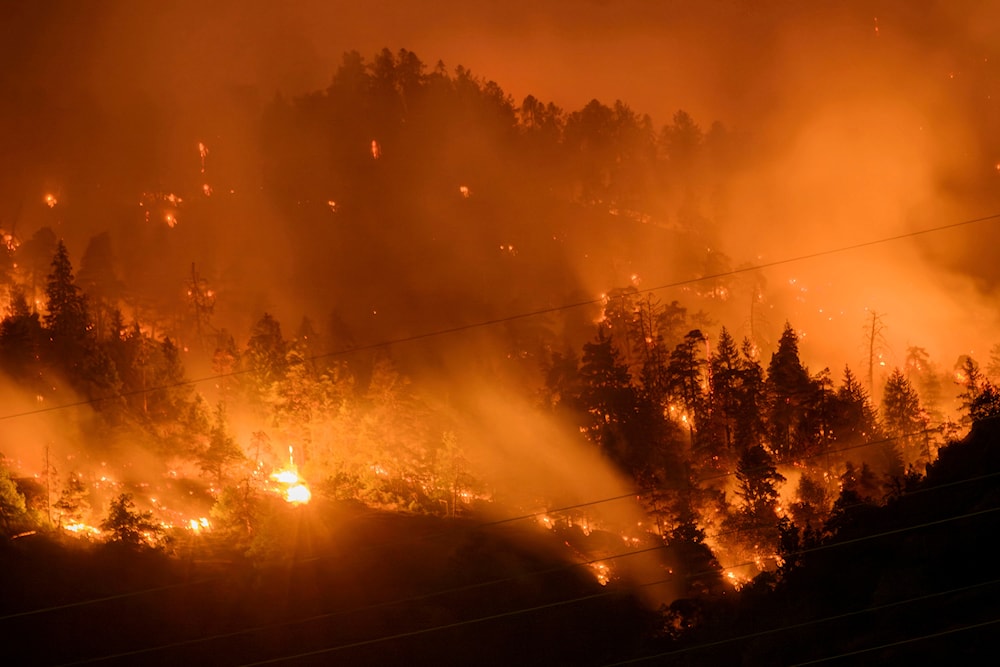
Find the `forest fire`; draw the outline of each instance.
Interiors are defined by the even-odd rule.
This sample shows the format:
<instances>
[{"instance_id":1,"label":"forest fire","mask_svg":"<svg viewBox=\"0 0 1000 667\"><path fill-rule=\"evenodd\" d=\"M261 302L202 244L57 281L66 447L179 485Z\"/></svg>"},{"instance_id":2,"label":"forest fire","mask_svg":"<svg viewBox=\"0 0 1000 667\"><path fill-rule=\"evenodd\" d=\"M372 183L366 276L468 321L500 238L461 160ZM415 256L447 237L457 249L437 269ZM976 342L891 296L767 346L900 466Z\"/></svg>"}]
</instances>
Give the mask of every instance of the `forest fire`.
<instances>
[{"instance_id":1,"label":"forest fire","mask_svg":"<svg viewBox=\"0 0 1000 667\"><path fill-rule=\"evenodd\" d=\"M289 503L294 505L307 504L311 499L312 495L310 490L295 468L291 466L275 472L271 475L271 479L278 483L279 487L279 494Z\"/></svg>"},{"instance_id":2,"label":"forest fire","mask_svg":"<svg viewBox=\"0 0 1000 667\"><path fill-rule=\"evenodd\" d=\"M763 619L789 620L782 605L823 615L882 612L931 595L919 556L936 554L930 572L947 570L952 556L938 554L939 524L955 535L976 534L975 512L995 509L956 484L955 443L974 442L1000 414L1000 344L996 309L997 161L995 10L966 21L940 1L923 14L888 5L875 21L855 7L746 16L634 1L635 23L614 3L587 3L549 18L539 7L504 15L505 30L530 40L500 54L483 38L474 57L507 70L519 95L556 61L561 74L551 102L515 97L483 73L401 49L362 55L363 43L331 55L328 7L246 8L239 21L213 6L196 20L171 5L157 10L115 0L105 12L70 11L62 21L24 21L52 11L31 2L7 18L47 28L0 41L10 60L0 112L0 307L0 557L14 584L36 548L70 585L4 586L22 596L0 599L0 630L19 626L21 613L76 621L74 573L114 565L80 605L81 618L129 616L129 638L49 661L62 664L163 650L150 664L209 649L238 662L295 662L294 647L350 662L368 648L430 664L417 649L477 635L496 618L555 634L592 618L614 636L595 664L661 656L701 635L714 641L712 624L754 617L762 599L774 607L731 650L752 662L775 642ZM607 26L654 61L693 63L665 75L593 50ZM893 541L903 517L910 534L907 549L870 549L891 565L870 577L858 552L873 525ZM191 616L143 635L146 615L178 603ZM449 11L439 29L422 31L424 40L469 39ZM836 589L799 600L829 570L845 573ZM305 622L272 646L264 636L293 618ZM177 49L157 50L167 26L179 26ZM299 51L275 58L263 31ZM881 643L921 642L914 625ZM558 58L528 57L549 42L565 47ZM504 664L543 662L533 648ZM473 26L480 9L463 5L459 14ZM879 609L851 609L851 601L887 603ZM882 644L849 638L853 651ZM227 574L201 589L201 574Z\"/></svg>"}]
</instances>

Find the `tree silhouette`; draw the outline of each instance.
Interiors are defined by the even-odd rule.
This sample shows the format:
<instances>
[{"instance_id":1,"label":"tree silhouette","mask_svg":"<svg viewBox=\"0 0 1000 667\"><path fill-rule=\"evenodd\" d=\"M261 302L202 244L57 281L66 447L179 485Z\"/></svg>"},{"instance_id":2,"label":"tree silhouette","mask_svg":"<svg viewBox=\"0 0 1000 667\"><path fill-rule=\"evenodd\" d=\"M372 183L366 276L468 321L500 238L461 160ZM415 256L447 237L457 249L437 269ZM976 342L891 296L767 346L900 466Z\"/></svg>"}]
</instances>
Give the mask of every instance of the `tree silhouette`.
<instances>
[{"instance_id":1,"label":"tree silhouette","mask_svg":"<svg viewBox=\"0 0 1000 667\"><path fill-rule=\"evenodd\" d=\"M132 494L128 493L122 493L111 502L108 515L101 523L101 529L109 533L109 541L123 544L135 547L152 544L162 532L161 527L152 520L152 512L148 511L141 512L136 510Z\"/></svg>"},{"instance_id":2,"label":"tree silhouette","mask_svg":"<svg viewBox=\"0 0 1000 667\"><path fill-rule=\"evenodd\" d=\"M801 428L804 415L804 408L811 392L810 378L806 369L801 363L798 348L798 337L791 325L786 322L777 350L772 356L767 371L766 388L768 407L768 433L771 449L779 461L788 462L795 460L803 454L808 445Z\"/></svg>"}]
</instances>

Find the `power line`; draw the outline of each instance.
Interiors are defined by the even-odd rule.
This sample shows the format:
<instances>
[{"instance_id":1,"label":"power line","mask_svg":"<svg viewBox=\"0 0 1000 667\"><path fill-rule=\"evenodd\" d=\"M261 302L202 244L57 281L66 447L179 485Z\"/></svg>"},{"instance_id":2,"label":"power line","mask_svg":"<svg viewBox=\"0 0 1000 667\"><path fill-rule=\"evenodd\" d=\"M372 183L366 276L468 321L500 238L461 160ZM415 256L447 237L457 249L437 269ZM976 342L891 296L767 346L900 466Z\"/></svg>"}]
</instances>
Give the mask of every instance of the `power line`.
<instances>
[{"instance_id":1,"label":"power line","mask_svg":"<svg viewBox=\"0 0 1000 667\"><path fill-rule=\"evenodd\" d=\"M664 550L667 545L660 544L654 547L638 549L581 562L576 562L477 583L435 591L425 594L324 613L282 622L269 624L203 637L198 637L162 645L77 661L67 665L87 664L176 648L270 630L281 627L297 625L394 606L420 602L447 595L485 588L532 577L548 575L593 565L608 561ZM669 579L656 583L672 583Z\"/></svg>"},{"instance_id":2,"label":"power line","mask_svg":"<svg viewBox=\"0 0 1000 667\"><path fill-rule=\"evenodd\" d=\"M582 502L494 520L476 523L471 529L478 530L541 517L550 514L560 514L579 509L632 498L638 499L644 496L648 496L651 492L635 491L595 500ZM79 607L176 588L188 587L221 580L221 576L190 582L186 582L128 592L104 597L42 608L0 616L0 621L20 617L42 614L66 608ZM906 492L899 497L908 496L998 476L999 472ZM742 527L705 536L710 539L741 533L772 525L762 524L758 526ZM894 439L909 437L914 434L903 435L870 442L845 448L841 451L857 449L865 446L883 444ZM429 540L449 535L450 531L443 530L414 538L408 542ZM696 483L736 474L732 472L695 479ZM335 556L315 556L310 558L298 559L294 562L308 562L330 558ZM720 568L724 571L754 563L746 562ZM612 556L596 559L595 561L614 559L620 556ZM587 564L591 562L569 564L568 568ZM632 551L619 555L625 556L636 552ZM352 520L361 520L360 515ZM378 547L370 546L369 551Z\"/></svg>"},{"instance_id":3,"label":"power line","mask_svg":"<svg viewBox=\"0 0 1000 667\"><path fill-rule=\"evenodd\" d=\"M67 664L85 664L160 651L295 625L402 604L417 602L453 593L483 588L533 576L541 576L626 557L663 550L667 545L656 546L522 574L401 599L316 615L299 619L242 629L210 636L194 638L157 646L87 659ZM461 626L591 599L619 592L615 590L608 593L595 594L480 618L387 636L291 656L284 655L282 659L294 659L373 644ZM849 545L920 529L987 515L1000 511L999 507L964 514L876 533L799 550L790 555L800 555ZM903 602L896 602L848 613L728 639L643 658L640 661L778 632L845 617L868 611L896 606ZM936 593L904 601L908 603L966 589L956 589L942 593ZM636 585L641 588L675 582L670 579ZM706 571L686 575L690 578L715 572ZM253 664L267 664L279 660L278 658ZM720 570L732 569L744 564L737 564Z\"/></svg>"},{"instance_id":4,"label":"power line","mask_svg":"<svg viewBox=\"0 0 1000 667\"><path fill-rule=\"evenodd\" d=\"M292 660L335 652L414 636L518 615L552 607L568 605L617 593L617 590L590 595L502 613L386 636L291 655L287 655L248 664L253 665L271 664L285 660ZM733 641L796 628L880 609L887 608L975 588L1000 583L1000 579L993 581L938 593L921 596L908 600L867 608L853 612L770 630L724 641ZM835 547L940 524L998 511L1000 507L954 517L944 520L924 523L902 529L887 531L831 545ZM639 585L641 587L671 583L671 580L663 580Z\"/></svg>"},{"instance_id":5,"label":"power line","mask_svg":"<svg viewBox=\"0 0 1000 667\"><path fill-rule=\"evenodd\" d=\"M757 638L791 630L795 630L835 620L839 620L865 614L951 595L1000 584L1000 578L984 582L937 592L874 606L868 606L861 609L802 622L722 639L664 652L644 656L608 664L603 667L618 667L622 665L634 664L720 646L725 644ZM1000 618L986 623L967 626L963 630L999 622ZM883 647L857 651L861 653ZM945 632L926 636L928 637L949 633ZM838 658L854 654L848 653ZM798 664L814 664L811 662ZM826 659L814 661L821 662Z\"/></svg>"},{"instance_id":6,"label":"power line","mask_svg":"<svg viewBox=\"0 0 1000 667\"><path fill-rule=\"evenodd\" d=\"M801 663L796 663L791 667L799 667L803 665L808 665L817 664L834 660L863 654L907 644L945 636L974 629L977 629L1000 623L1000 618L978 623L961 626L938 632L918 636L873 647L853 651L825 657Z\"/></svg>"},{"instance_id":7,"label":"power line","mask_svg":"<svg viewBox=\"0 0 1000 667\"><path fill-rule=\"evenodd\" d=\"M638 290L636 294L645 294L748 273L786 264L815 259L906 239L999 219L1000 213L980 217L828 249L673 282ZM602 303L603 298L580 301L434 330L336 350L307 357L306 361L319 360L383 348L497 325ZM193 385L245 374L250 371L244 369L127 392L121 392L109 397L82 400L15 413L0 416L0 421L103 402L161 390Z\"/></svg>"}]
</instances>

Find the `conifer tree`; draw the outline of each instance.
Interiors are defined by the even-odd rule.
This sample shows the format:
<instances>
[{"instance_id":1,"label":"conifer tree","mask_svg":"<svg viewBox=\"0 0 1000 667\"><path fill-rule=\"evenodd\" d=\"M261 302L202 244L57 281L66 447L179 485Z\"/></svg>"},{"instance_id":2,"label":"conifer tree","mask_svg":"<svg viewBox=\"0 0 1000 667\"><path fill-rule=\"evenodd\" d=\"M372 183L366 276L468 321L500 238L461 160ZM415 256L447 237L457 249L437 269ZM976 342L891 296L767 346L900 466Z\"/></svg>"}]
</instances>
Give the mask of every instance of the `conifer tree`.
<instances>
[{"instance_id":1,"label":"conifer tree","mask_svg":"<svg viewBox=\"0 0 1000 667\"><path fill-rule=\"evenodd\" d=\"M803 442L801 429L804 407L810 393L810 378L799 357L798 336L787 321L784 330L780 338L777 351L773 354L767 370L766 388L768 408L768 433L771 450L779 461L792 462L802 455L807 443Z\"/></svg>"}]
</instances>

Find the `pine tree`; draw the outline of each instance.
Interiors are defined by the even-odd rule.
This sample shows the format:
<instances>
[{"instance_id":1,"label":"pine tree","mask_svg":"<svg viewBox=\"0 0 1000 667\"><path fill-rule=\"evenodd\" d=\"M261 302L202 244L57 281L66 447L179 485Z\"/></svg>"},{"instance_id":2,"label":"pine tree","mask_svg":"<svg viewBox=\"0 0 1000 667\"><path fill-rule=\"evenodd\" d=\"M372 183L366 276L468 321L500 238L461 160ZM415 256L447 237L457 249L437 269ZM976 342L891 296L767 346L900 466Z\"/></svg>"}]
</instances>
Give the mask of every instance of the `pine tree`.
<instances>
[{"instance_id":1,"label":"pine tree","mask_svg":"<svg viewBox=\"0 0 1000 667\"><path fill-rule=\"evenodd\" d=\"M836 393L833 419L831 427L832 437L839 449L878 439L880 436L877 416L867 392L850 369L845 366L841 384Z\"/></svg>"},{"instance_id":2,"label":"pine tree","mask_svg":"<svg viewBox=\"0 0 1000 667\"><path fill-rule=\"evenodd\" d=\"M929 462L930 456L928 449L929 437L925 432L925 419L920 404L919 397L899 368L894 368L888 379L883 392L881 407L881 415L886 436L890 439L884 448L885 472L896 478L903 474L902 466Z\"/></svg>"},{"instance_id":3,"label":"pine tree","mask_svg":"<svg viewBox=\"0 0 1000 667\"><path fill-rule=\"evenodd\" d=\"M741 381L739 363L739 352L734 340L725 327L720 330L719 338L709 362L710 390L709 394L710 408L709 412L712 425L713 436L720 439L725 452L733 452L740 400Z\"/></svg>"},{"instance_id":4,"label":"pine tree","mask_svg":"<svg viewBox=\"0 0 1000 667\"><path fill-rule=\"evenodd\" d=\"M771 450L780 462L793 462L805 453L808 444L803 441L801 426L804 416L804 406L808 400L811 388L808 373L800 361L798 347L798 336L787 322L780 338L777 351L773 354L768 367L765 387L767 394L768 433Z\"/></svg>"},{"instance_id":5,"label":"pine tree","mask_svg":"<svg viewBox=\"0 0 1000 667\"><path fill-rule=\"evenodd\" d=\"M65 244L60 240L57 245L56 253L52 261L52 269L48 277L46 289L47 303L47 312L43 320L46 328L56 345L76 349L81 348L89 335L90 324L85 296L76 284Z\"/></svg>"},{"instance_id":6,"label":"pine tree","mask_svg":"<svg viewBox=\"0 0 1000 667\"><path fill-rule=\"evenodd\" d=\"M749 338L743 338L738 365L739 384L737 414L734 432L734 443L737 456L748 448L761 444L765 435L764 406L765 394L764 387L765 383L763 370L755 354L755 349Z\"/></svg>"}]
</instances>

